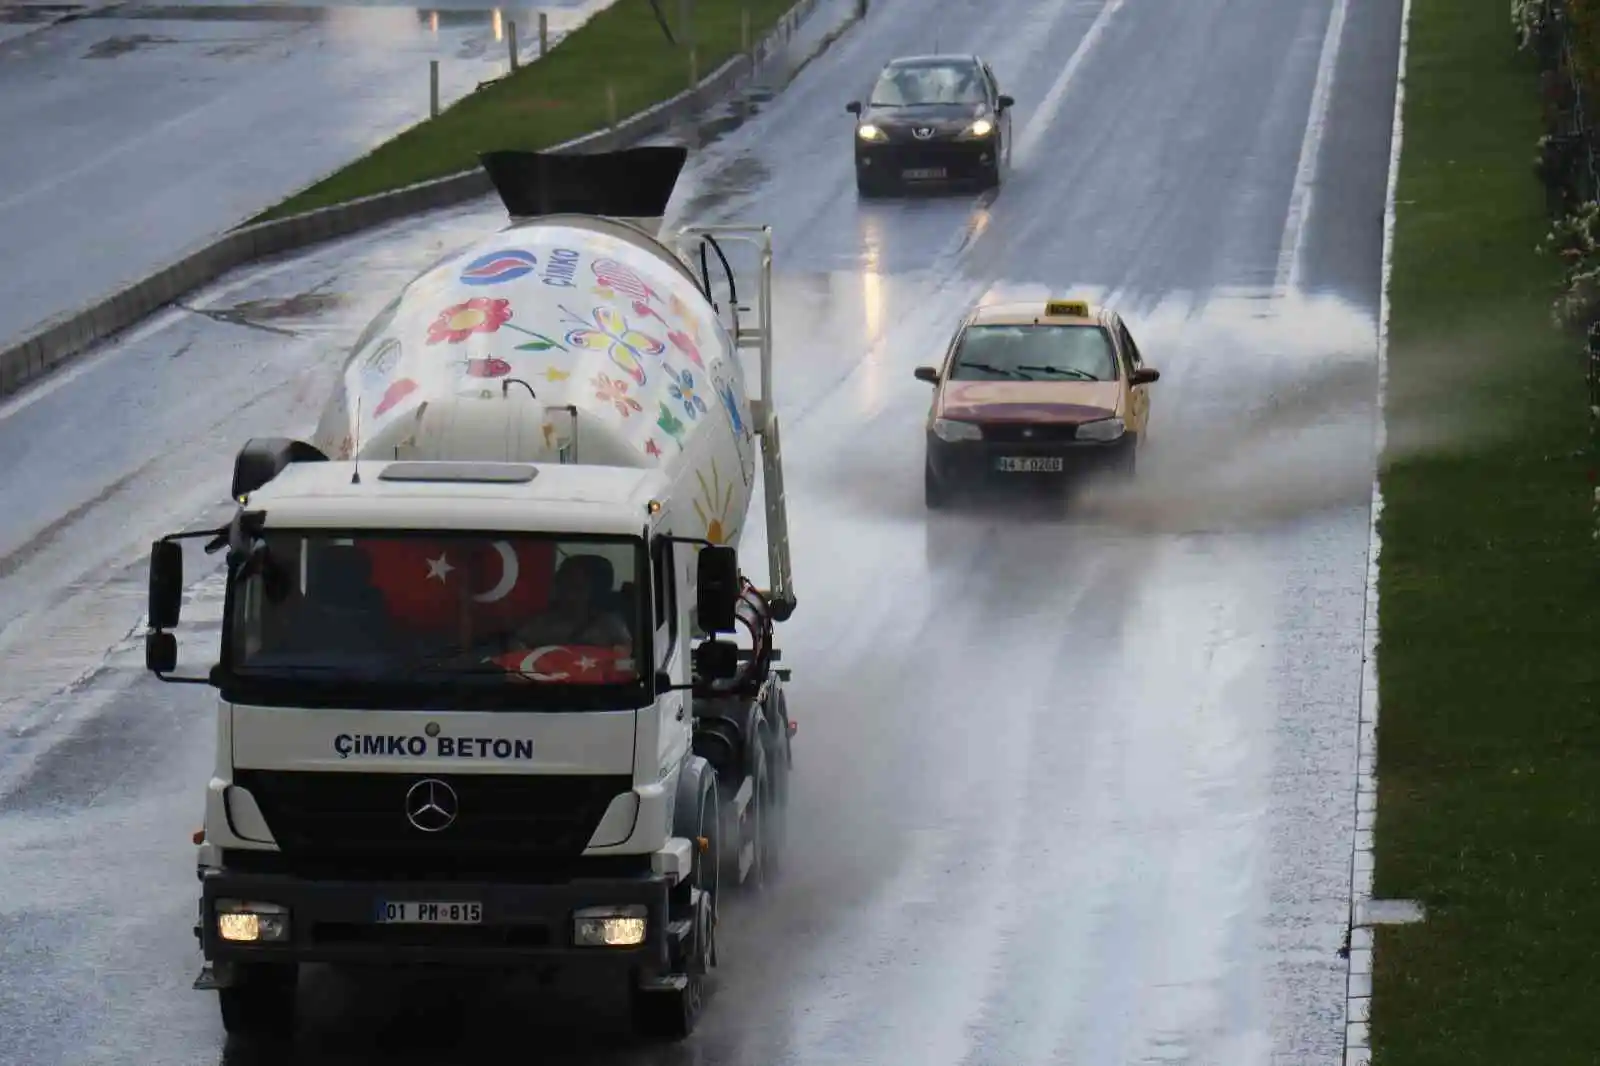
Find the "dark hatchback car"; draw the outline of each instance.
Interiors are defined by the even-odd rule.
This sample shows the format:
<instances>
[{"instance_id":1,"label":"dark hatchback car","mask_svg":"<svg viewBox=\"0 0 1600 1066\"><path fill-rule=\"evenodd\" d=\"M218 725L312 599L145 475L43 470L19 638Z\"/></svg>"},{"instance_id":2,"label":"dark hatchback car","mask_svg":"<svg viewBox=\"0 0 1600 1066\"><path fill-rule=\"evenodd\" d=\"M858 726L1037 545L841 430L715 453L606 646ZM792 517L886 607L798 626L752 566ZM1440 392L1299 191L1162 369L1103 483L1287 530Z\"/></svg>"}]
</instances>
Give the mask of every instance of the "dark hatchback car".
<instances>
[{"instance_id":1,"label":"dark hatchback car","mask_svg":"<svg viewBox=\"0 0 1600 1066\"><path fill-rule=\"evenodd\" d=\"M881 70L865 106L859 101L849 102L846 110L857 118L854 140L857 191L865 196L886 193L920 183L973 182L986 189L1000 185L1003 168L1010 164L1012 97L1001 93L990 65L976 55L929 55L894 59Z\"/></svg>"}]
</instances>

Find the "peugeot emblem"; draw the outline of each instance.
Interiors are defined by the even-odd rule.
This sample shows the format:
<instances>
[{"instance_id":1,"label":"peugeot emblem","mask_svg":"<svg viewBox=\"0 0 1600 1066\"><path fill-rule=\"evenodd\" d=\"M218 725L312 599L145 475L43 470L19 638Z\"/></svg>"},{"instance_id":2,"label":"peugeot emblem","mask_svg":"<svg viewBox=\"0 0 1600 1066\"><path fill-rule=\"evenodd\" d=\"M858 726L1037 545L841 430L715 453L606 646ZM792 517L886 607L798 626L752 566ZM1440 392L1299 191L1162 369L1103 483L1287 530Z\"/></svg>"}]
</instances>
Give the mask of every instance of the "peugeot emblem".
<instances>
[{"instance_id":1,"label":"peugeot emblem","mask_svg":"<svg viewBox=\"0 0 1600 1066\"><path fill-rule=\"evenodd\" d=\"M1022 436L1026 438L1032 438L1034 435L1034 430L1031 428L1024 428L1022 431Z\"/></svg>"},{"instance_id":2,"label":"peugeot emblem","mask_svg":"<svg viewBox=\"0 0 1600 1066\"><path fill-rule=\"evenodd\" d=\"M417 782L408 790L405 800L405 810L408 821L418 830L429 833L442 831L455 823L459 809L459 801L455 791L449 784L437 779L424 779Z\"/></svg>"},{"instance_id":3,"label":"peugeot emblem","mask_svg":"<svg viewBox=\"0 0 1600 1066\"><path fill-rule=\"evenodd\" d=\"M932 127L918 127L913 130L914 136L919 139L928 139L933 135L934 131Z\"/></svg>"}]
</instances>

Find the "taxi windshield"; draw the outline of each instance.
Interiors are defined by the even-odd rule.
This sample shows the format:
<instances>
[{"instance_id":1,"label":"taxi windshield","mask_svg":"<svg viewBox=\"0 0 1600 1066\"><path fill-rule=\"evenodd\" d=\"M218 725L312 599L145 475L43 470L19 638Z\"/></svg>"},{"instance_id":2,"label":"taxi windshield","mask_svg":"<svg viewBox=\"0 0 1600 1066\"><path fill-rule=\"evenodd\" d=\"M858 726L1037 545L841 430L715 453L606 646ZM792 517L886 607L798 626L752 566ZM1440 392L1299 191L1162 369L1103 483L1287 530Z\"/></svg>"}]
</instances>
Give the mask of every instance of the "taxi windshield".
<instances>
[{"instance_id":1,"label":"taxi windshield","mask_svg":"<svg viewBox=\"0 0 1600 1066\"><path fill-rule=\"evenodd\" d=\"M643 598L637 591L645 547L639 538L578 538L528 535L439 534L344 537L320 532L264 534L254 571L233 582L228 594L230 671L241 680L297 680L346 686L428 684L474 685L545 684L600 686L635 685L647 650L642 641Z\"/></svg>"},{"instance_id":2,"label":"taxi windshield","mask_svg":"<svg viewBox=\"0 0 1600 1066\"><path fill-rule=\"evenodd\" d=\"M961 339L948 380L967 381L1117 381L1115 357L1109 337L1101 327L1094 325L1025 324L979 324L968 327Z\"/></svg>"},{"instance_id":3,"label":"taxi windshield","mask_svg":"<svg viewBox=\"0 0 1600 1066\"><path fill-rule=\"evenodd\" d=\"M978 68L970 64L926 63L897 65L887 68L882 72L871 93L870 107L902 107L947 104L975 104L985 101L985 96Z\"/></svg>"}]
</instances>

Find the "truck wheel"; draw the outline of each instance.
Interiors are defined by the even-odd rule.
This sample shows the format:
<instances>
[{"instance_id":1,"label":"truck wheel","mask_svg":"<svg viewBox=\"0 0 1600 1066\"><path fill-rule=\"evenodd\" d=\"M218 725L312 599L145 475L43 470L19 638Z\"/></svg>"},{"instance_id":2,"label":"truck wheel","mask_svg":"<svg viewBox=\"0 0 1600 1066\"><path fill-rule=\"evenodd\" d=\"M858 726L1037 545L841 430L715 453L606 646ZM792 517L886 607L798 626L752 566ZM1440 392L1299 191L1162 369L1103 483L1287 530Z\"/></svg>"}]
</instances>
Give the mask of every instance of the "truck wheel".
<instances>
[{"instance_id":1,"label":"truck wheel","mask_svg":"<svg viewBox=\"0 0 1600 1066\"><path fill-rule=\"evenodd\" d=\"M1117 465L1117 473L1127 480L1133 479L1137 473L1138 451L1139 439L1130 433L1128 442L1119 458Z\"/></svg>"},{"instance_id":2,"label":"truck wheel","mask_svg":"<svg viewBox=\"0 0 1600 1066\"><path fill-rule=\"evenodd\" d=\"M241 965L234 983L218 990L223 1025L227 1033L249 1038L276 1037L286 1039L293 1031L296 1008L298 968L296 964L258 964Z\"/></svg>"},{"instance_id":3,"label":"truck wheel","mask_svg":"<svg viewBox=\"0 0 1600 1066\"><path fill-rule=\"evenodd\" d=\"M790 743L784 719L778 718L773 721L771 730L767 732L770 756L768 761L770 780L770 787L766 813L766 877L770 880L782 873L787 842L788 810L790 780L789 751Z\"/></svg>"},{"instance_id":4,"label":"truck wheel","mask_svg":"<svg viewBox=\"0 0 1600 1066\"><path fill-rule=\"evenodd\" d=\"M716 964L716 938L722 853L721 821L717 786L712 778L701 791L691 839L703 837L709 842L706 849L695 854L693 874L672 891L671 902L674 913L694 915L696 932L687 957L673 961L682 967L670 988L632 988L630 1006L635 1034L650 1041L679 1041L692 1034L703 1008L706 972Z\"/></svg>"},{"instance_id":5,"label":"truck wheel","mask_svg":"<svg viewBox=\"0 0 1600 1066\"><path fill-rule=\"evenodd\" d=\"M747 890L758 891L765 887L769 878L769 865L772 849L772 800L773 780L767 731L759 728L754 749L755 766L751 774L752 793L753 797L749 811L747 829L752 846L752 864L743 885Z\"/></svg>"}]
</instances>

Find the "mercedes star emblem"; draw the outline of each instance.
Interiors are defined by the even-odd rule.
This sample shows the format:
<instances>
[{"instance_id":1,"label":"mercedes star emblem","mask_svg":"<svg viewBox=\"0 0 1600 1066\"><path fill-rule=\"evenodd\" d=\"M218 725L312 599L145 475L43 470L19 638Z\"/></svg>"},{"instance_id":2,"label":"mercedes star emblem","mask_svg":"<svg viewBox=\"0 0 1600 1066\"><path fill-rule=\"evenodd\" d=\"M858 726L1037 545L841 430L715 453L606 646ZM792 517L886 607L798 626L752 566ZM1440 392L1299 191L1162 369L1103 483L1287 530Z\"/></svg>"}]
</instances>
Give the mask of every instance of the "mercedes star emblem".
<instances>
[{"instance_id":1,"label":"mercedes star emblem","mask_svg":"<svg viewBox=\"0 0 1600 1066\"><path fill-rule=\"evenodd\" d=\"M405 800L405 810L408 821L417 829L424 832L436 832L444 830L455 822L459 809L458 798L454 788L439 779L424 779L417 782L408 790Z\"/></svg>"},{"instance_id":2,"label":"mercedes star emblem","mask_svg":"<svg viewBox=\"0 0 1600 1066\"><path fill-rule=\"evenodd\" d=\"M931 127L918 127L913 130L914 136L920 139L927 139L931 137L934 131Z\"/></svg>"}]
</instances>

